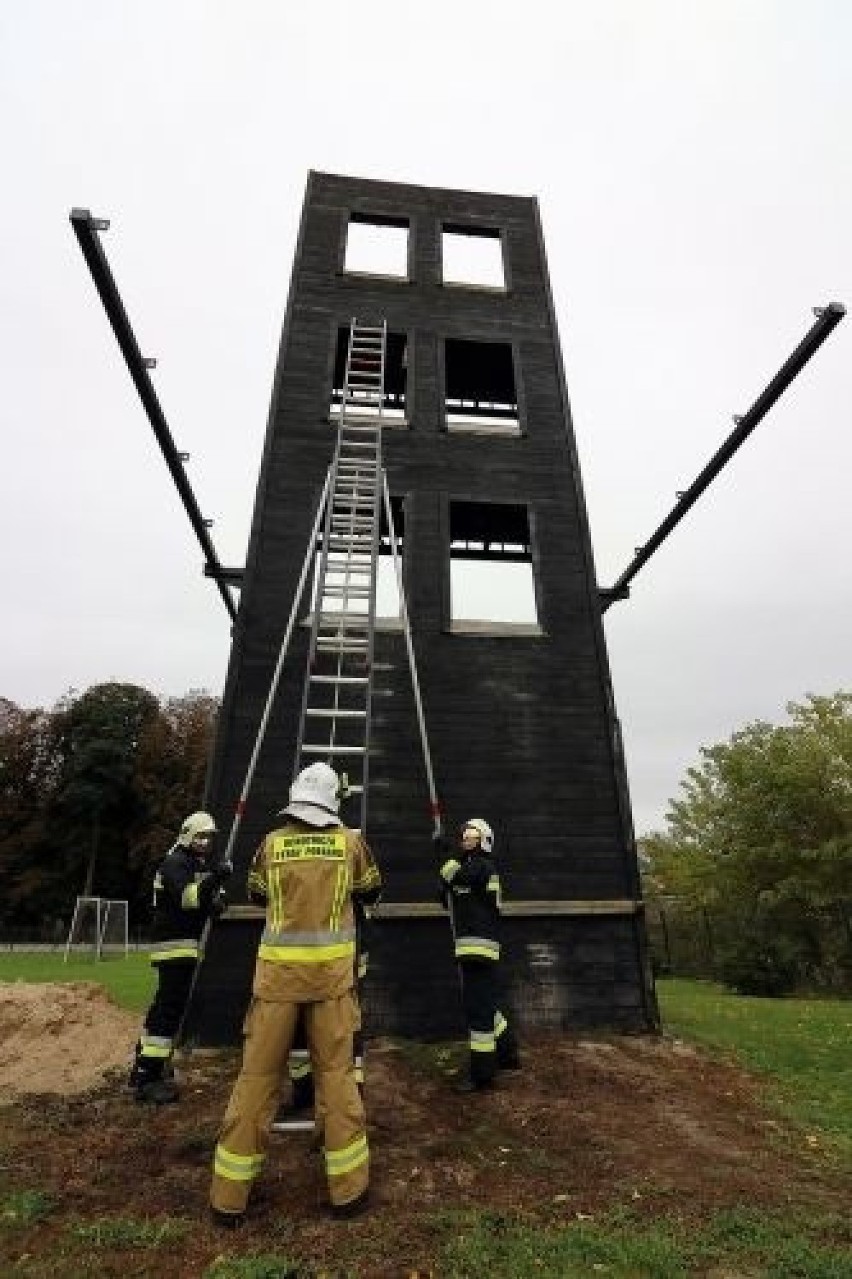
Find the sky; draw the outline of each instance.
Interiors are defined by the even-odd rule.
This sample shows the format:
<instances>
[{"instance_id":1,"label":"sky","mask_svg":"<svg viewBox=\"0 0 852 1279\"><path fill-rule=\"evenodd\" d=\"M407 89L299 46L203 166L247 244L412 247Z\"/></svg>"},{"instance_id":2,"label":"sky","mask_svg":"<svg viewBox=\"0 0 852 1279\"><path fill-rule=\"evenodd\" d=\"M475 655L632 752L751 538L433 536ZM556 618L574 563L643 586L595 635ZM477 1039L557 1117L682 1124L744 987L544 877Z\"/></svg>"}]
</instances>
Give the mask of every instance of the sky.
<instances>
[{"instance_id":1,"label":"sky","mask_svg":"<svg viewBox=\"0 0 852 1279\"><path fill-rule=\"evenodd\" d=\"M223 564L243 563L307 171L538 197L600 585L611 584L652 532L811 326L813 307L852 299L852 9L846 0L546 0L435 0L422 10L388 3L294 5L275 0L9 0L0 7L0 148L5 195L0 208L0 424L4 446L0 538L6 604L0 644L0 693L23 706L50 706L68 690L112 679L139 683L163 697L223 686L230 644L228 620L127 372L67 218L76 205L112 222L103 244L142 350L159 361L153 379L177 446L191 454L187 472ZM638 832L657 827L699 751L755 719L783 722L788 701L851 686L852 319L846 318L633 585L631 599L608 609L605 628Z\"/></svg>"}]
</instances>

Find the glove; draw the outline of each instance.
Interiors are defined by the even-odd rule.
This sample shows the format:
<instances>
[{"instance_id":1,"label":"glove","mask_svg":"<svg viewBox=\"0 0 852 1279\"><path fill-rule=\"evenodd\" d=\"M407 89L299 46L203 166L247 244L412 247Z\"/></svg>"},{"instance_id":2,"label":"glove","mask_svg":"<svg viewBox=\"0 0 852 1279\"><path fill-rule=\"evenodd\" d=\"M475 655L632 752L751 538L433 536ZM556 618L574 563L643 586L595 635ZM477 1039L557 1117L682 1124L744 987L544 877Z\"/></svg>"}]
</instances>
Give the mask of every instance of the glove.
<instances>
[{"instance_id":1,"label":"glove","mask_svg":"<svg viewBox=\"0 0 852 1279\"><path fill-rule=\"evenodd\" d=\"M220 886L226 882L232 876L234 869L233 865L229 860L219 864L212 869L210 877L213 882L216 886Z\"/></svg>"},{"instance_id":2,"label":"glove","mask_svg":"<svg viewBox=\"0 0 852 1279\"><path fill-rule=\"evenodd\" d=\"M210 915L216 919L223 913L227 905L227 894L223 888L219 887L213 894L210 906Z\"/></svg>"},{"instance_id":3,"label":"glove","mask_svg":"<svg viewBox=\"0 0 852 1279\"><path fill-rule=\"evenodd\" d=\"M450 850L450 843L446 836L441 832L435 832L432 836L432 842L436 853L444 857Z\"/></svg>"}]
</instances>

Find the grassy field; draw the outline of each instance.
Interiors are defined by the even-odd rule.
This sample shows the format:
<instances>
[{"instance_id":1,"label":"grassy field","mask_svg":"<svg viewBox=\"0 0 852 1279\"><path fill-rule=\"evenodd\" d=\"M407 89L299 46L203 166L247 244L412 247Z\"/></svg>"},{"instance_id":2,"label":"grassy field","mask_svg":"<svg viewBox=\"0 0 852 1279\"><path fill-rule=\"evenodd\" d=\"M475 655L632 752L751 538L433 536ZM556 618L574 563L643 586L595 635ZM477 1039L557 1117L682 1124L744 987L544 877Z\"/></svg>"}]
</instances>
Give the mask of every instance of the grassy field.
<instances>
[{"instance_id":1,"label":"grassy field","mask_svg":"<svg viewBox=\"0 0 852 1279\"><path fill-rule=\"evenodd\" d=\"M666 978L656 985L666 1032L717 1052L732 1053L741 1064L767 1078L771 1092L787 1113L808 1127L830 1135L842 1152L852 1157L852 1001L794 998L775 999L735 996L715 983Z\"/></svg>"},{"instance_id":2,"label":"grassy field","mask_svg":"<svg viewBox=\"0 0 852 1279\"><path fill-rule=\"evenodd\" d=\"M21 981L29 983L89 981L102 984L119 1006L133 1012L145 1012L150 1002L154 988L154 974L146 952L131 952L126 956L111 957L99 960L89 957L72 956L64 963L64 951L59 950L38 952L16 951L0 952L0 983Z\"/></svg>"}]
</instances>

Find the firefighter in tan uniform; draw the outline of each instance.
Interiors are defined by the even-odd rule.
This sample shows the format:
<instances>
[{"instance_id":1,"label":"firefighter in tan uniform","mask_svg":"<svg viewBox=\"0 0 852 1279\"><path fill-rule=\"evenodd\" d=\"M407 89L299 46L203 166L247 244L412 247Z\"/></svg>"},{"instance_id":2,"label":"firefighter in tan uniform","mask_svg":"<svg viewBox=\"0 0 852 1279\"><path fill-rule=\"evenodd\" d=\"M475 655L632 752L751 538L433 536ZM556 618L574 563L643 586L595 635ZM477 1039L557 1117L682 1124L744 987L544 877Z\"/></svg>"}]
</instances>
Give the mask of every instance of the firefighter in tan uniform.
<instances>
[{"instance_id":1,"label":"firefighter in tan uniform","mask_svg":"<svg viewBox=\"0 0 852 1279\"><path fill-rule=\"evenodd\" d=\"M354 988L355 929L352 898L369 904L377 899L381 884L379 873L362 835L339 822L339 777L328 765L318 762L301 771L292 786L282 825L267 835L253 859L248 880L249 893L266 901L266 921L258 951L251 1001L244 1026L245 1042L241 1071L232 1092L216 1146L210 1200L215 1219L222 1225L238 1225L245 1211L252 1183L262 1169L286 1063L300 1013L304 1016L315 1084L331 1210L336 1215L349 1217L366 1205L369 1165L364 1108L354 1075L352 1038L360 1019Z\"/></svg>"}]
</instances>

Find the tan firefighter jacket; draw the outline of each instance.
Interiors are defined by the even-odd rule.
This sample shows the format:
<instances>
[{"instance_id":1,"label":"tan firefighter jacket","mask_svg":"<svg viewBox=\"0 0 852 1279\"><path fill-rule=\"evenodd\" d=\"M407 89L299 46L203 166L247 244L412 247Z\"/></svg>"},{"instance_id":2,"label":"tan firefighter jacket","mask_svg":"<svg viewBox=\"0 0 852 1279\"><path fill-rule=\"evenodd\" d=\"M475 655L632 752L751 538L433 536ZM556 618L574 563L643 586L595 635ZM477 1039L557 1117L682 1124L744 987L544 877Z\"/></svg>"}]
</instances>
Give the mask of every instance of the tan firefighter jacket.
<instances>
[{"instance_id":1,"label":"tan firefighter jacket","mask_svg":"<svg viewBox=\"0 0 852 1279\"><path fill-rule=\"evenodd\" d=\"M371 853L359 832L340 825L318 829L288 817L287 824L267 834L252 862L248 878L249 895L266 903L266 921L258 951L253 990L255 996L272 1001L312 1002L337 997L353 987L356 938L353 899L366 905L378 900L382 880Z\"/></svg>"}]
</instances>

